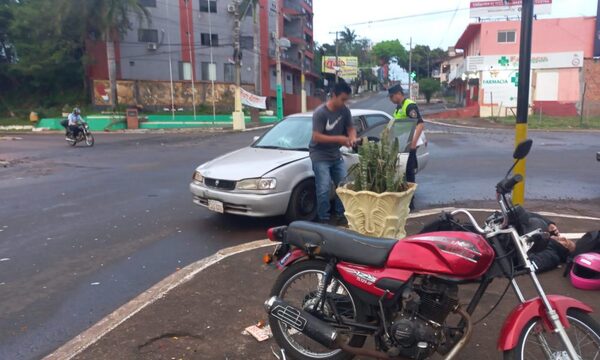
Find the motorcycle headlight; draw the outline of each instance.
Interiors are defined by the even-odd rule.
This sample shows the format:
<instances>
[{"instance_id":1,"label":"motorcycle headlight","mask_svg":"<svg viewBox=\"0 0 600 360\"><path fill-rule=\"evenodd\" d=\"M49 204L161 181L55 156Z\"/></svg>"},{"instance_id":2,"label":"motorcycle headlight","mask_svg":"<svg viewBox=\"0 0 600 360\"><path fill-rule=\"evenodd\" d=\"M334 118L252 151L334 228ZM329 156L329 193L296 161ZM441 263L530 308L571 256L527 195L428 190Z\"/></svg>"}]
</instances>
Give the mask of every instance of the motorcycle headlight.
<instances>
[{"instance_id":1,"label":"motorcycle headlight","mask_svg":"<svg viewBox=\"0 0 600 360\"><path fill-rule=\"evenodd\" d=\"M237 182L236 188L239 190L271 190L276 188L277 181L273 178L260 178L256 179L248 179Z\"/></svg>"},{"instance_id":2,"label":"motorcycle headlight","mask_svg":"<svg viewBox=\"0 0 600 360\"><path fill-rule=\"evenodd\" d=\"M202 183L204 182L204 178L202 174L200 172L196 171L195 170L193 177L193 179L195 182Z\"/></svg>"}]
</instances>

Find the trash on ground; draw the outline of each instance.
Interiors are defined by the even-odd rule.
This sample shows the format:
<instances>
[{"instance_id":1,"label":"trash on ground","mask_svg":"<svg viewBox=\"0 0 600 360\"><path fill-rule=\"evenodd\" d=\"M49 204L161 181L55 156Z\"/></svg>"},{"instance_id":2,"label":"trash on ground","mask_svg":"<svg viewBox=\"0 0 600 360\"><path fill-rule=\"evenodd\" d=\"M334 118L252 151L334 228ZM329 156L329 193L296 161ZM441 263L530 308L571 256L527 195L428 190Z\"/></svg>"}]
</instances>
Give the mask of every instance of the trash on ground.
<instances>
[{"instance_id":1,"label":"trash on ground","mask_svg":"<svg viewBox=\"0 0 600 360\"><path fill-rule=\"evenodd\" d=\"M245 331L246 332L254 337L258 342L262 342L267 340L271 338L273 336L269 325L261 327L257 325L253 325L246 328Z\"/></svg>"}]
</instances>

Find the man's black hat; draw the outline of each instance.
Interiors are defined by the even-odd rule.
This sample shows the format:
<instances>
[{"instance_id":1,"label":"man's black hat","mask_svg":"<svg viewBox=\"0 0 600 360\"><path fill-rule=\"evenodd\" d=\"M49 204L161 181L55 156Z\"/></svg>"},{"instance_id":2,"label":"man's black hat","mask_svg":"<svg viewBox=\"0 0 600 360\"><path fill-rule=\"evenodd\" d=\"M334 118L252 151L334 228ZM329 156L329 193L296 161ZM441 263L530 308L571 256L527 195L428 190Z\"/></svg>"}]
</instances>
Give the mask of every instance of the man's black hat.
<instances>
[{"instance_id":1,"label":"man's black hat","mask_svg":"<svg viewBox=\"0 0 600 360\"><path fill-rule=\"evenodd\" d=\"M390 96L394 95L398 93L404 94L404 92L400 84L392 86L388 90L388 95Z\"/></svg>"}]
</instances>

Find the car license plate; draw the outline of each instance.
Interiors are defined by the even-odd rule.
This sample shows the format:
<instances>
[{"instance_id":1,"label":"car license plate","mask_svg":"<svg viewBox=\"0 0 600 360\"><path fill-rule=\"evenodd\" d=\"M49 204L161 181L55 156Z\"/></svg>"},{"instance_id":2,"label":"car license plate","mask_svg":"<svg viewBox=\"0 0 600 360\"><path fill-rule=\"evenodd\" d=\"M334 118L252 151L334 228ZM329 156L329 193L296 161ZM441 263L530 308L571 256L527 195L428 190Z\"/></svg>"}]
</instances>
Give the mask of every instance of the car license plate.
<instances>
[{"instance_id":1,"label":"car license plate","mask_svg":"<svg viewBox=\"0 0 600 360\"><path fill-rule=\"evenodd\" d=\"M209 210L219 213L224 213L224 206L222 202L214 200L208 200L208 206Z\"/></svg>"}]
</instances>

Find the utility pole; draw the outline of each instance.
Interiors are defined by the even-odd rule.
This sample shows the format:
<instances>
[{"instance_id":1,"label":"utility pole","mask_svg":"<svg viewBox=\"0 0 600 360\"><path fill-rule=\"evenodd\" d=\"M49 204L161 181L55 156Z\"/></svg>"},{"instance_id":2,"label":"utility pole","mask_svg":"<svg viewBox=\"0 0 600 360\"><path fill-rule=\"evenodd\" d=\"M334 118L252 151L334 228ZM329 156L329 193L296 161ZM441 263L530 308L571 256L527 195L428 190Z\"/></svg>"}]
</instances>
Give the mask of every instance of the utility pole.
<instances>
[{"instance_id":1,"label":"utility pole","mask_svg":"<svg viewBox=\"0 0 600 360\"><path fill-rule=\"evenodd\" d=\"M253 18L253 28L254 36L253 40L254 54L255 86L257 96L258 95L262 95L262 91L260 61L260 2L257 0L254 1Z\"/></svg>"},{"instance_id":2,"label":"utility pole","mask_svg":"<svg viewBox=\"0 0 600 360\"><path fill-rule=\"evenodd\" d=\"M335 83L337 84L339 81L339 42L338 37L339 31L336 31L335 33L336 37L335 44L335 56L336 62L335 67L336 65L335 72Z\"/></svg>"},{"instance_id":3,"label":"utility pole","mask_svg":"<svg viewBox=\"0 0 600 360\"><path fill-rule=\"evenodd\" d=\"M305 53L307 45L306 38L304 30L305 24L305 14L300 15L302 37L303 41L301 49L301 78L300 76L301 84L301 112L307 112L307 95L305 85Z\"/></svg>"},{"instance_id":4,"label":"utility pole","mask_svg":"<svg viewBox=\"0 0 600 360\"><path fill-rule=\"evenodd\" d=\"M280 0L275 0L275 10L276 14L275 29L276 36L275 43L276 71L276 77L277 115L277 119L280 120L283 118L283 101L282 78L281 60L280 41Z\"/></svg>"},{"instance_id":5,"label":"utility pole","mask_svg":"<svg viewBox=\"0 0 600 360\"><path fill-rule=\"evenodd\" d=\"M234 29L233 33L234 37L234 50L235 72L235 81L236 85L235 90L235 98L234 111L232 115L233 121L233 130L241 130L245 129L245 118L242 110L241 95L241 61L242 57L241 42L241 30L240 7L240 0L234 0L234 5L235 9L234 14Z\"/></svg>"},{"instance_id":6,"label":"utility pole","mask_svg":"<svg viewBox=\"0 0 600 360\"><path fill-rule=\"evenodd\" d=\"M534 0L524 0L522 4L521 21L520 49L519 60L518 86L517 107L517 112L515 132L515 141L516 145L527 139L529 102L530 81L531 59L532 35L532 28L534 8ZM524 198L526 167L526 160L524 159L517 164L513 173L522 175L523 181L515 186L513 193L513 202L516 204L524 204Z\"/></svg>"},{"instance_id":7,"label":"utility pole","mask_svg":"<svg viewBox=\"0 0 600 360\"><path fill-rule=\"evenodd\" d=\"M186 13L187 33L188 47L190 60L191 70L191 77L192 93L193 113L194 121L196 121L196 99L195 94L196 96L195 83L195 67L194 58L192 50L191 35L190 23L189 10L190 1L188 0L185 2L186 6ZM212 41L211 44L212 47Z\"/></svg>"},{"instance_id":8,"label":"utility pole","mask_svg":"<svg viewBox=\"0 0 600 360\"><path fill-rule=\"evenodd\" d=\"M408 74L409 72L409 98L413 99L412 98L412 76L411 78L412 70L412 37L410 37L409 48L409 69Z\"/></svg>"}]
</instances>

